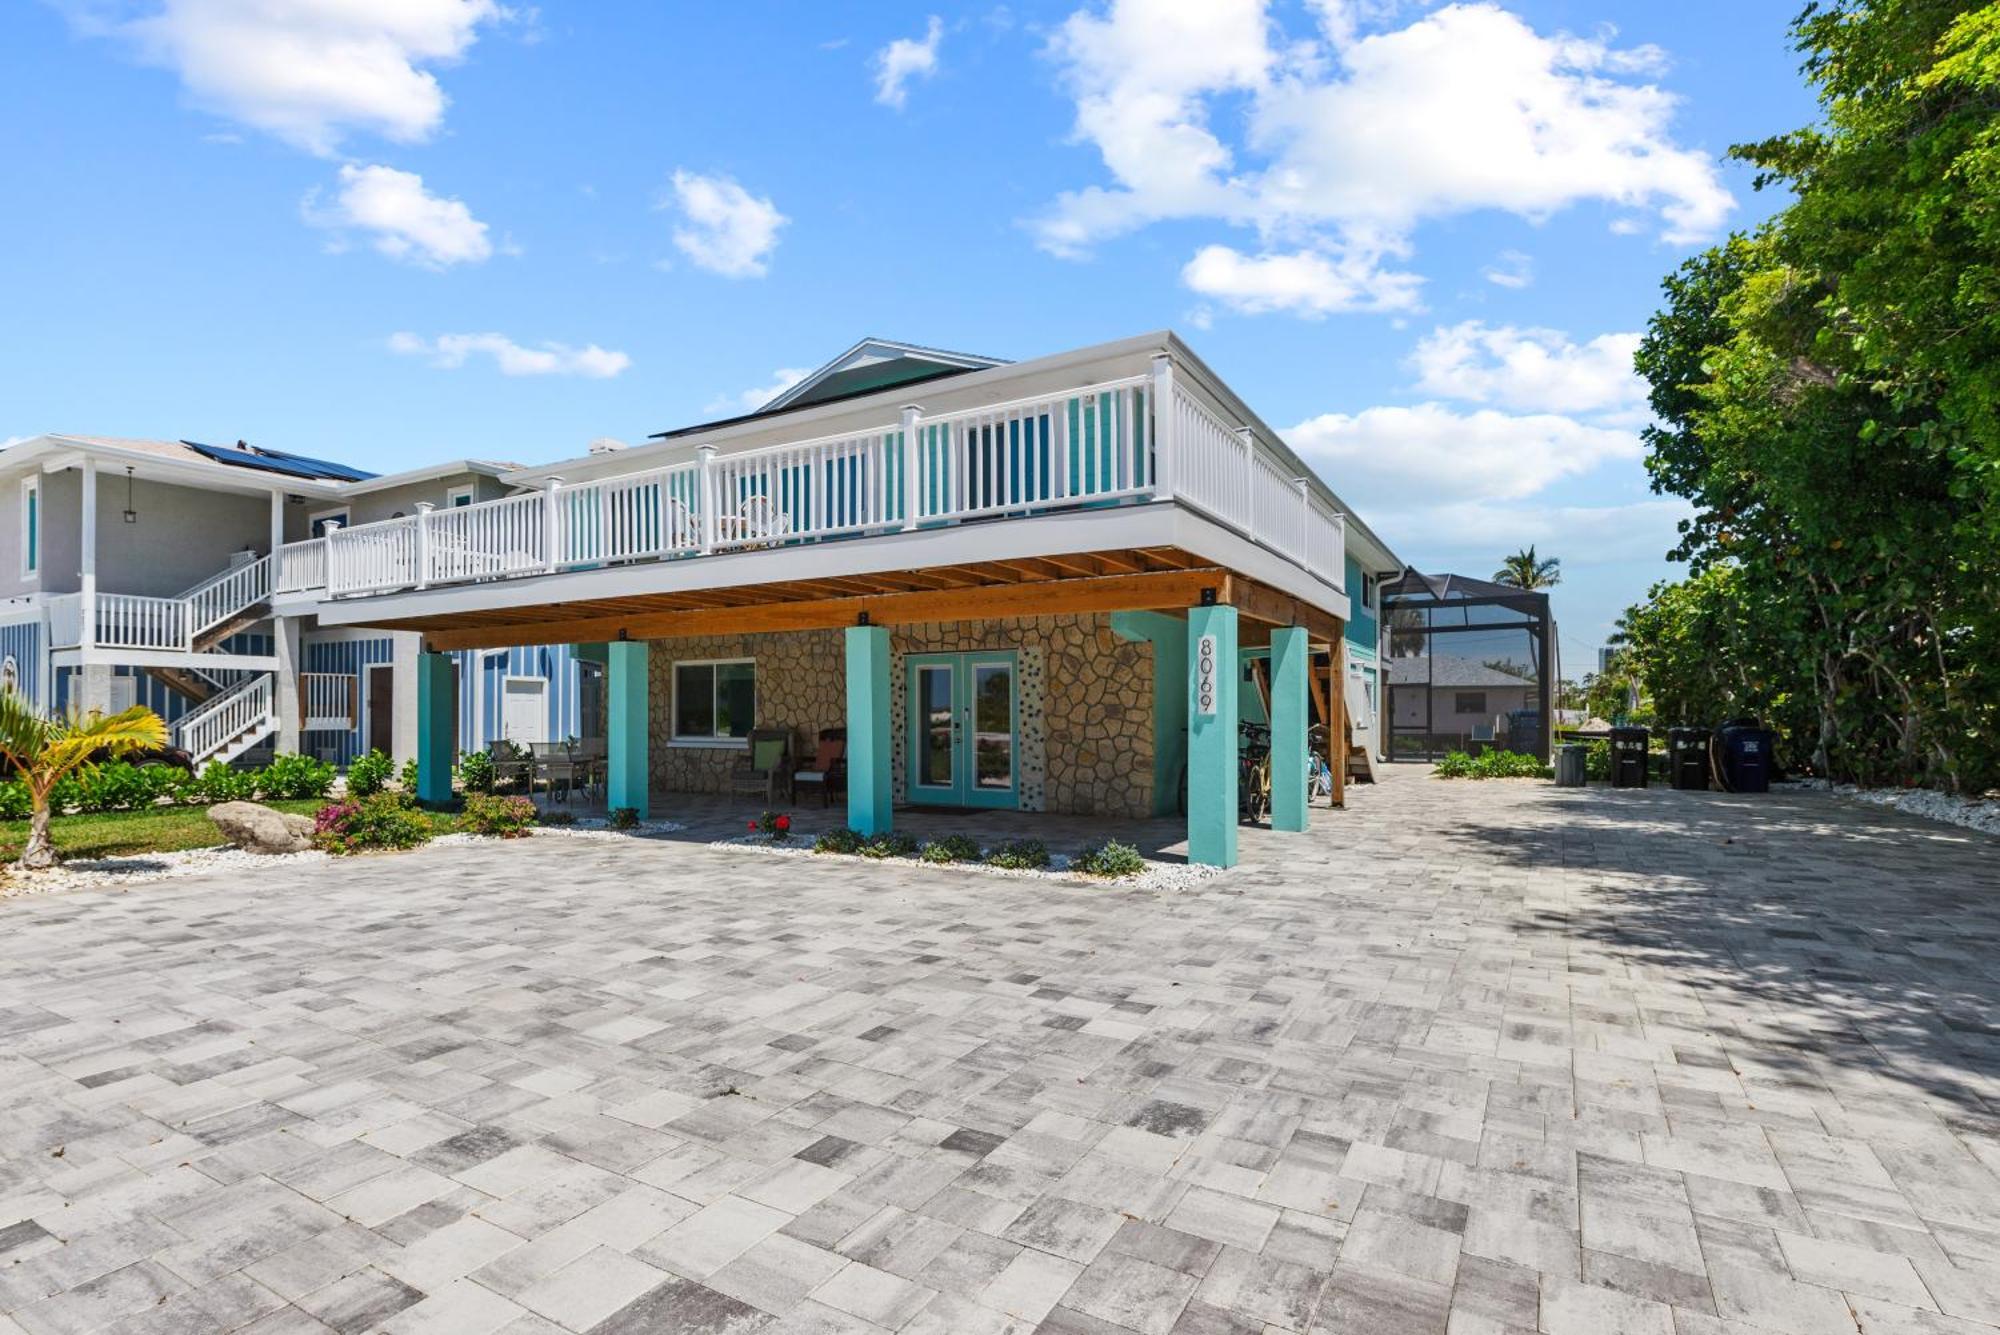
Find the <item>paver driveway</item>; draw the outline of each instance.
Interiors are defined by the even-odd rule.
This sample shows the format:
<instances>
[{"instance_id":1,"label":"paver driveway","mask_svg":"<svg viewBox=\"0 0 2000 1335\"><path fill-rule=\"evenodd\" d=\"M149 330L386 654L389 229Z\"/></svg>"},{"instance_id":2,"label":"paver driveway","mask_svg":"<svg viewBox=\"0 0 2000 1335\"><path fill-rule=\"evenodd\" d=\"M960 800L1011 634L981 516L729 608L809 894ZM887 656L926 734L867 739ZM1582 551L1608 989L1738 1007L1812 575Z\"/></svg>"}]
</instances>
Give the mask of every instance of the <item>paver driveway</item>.
<instances>
[{"instance_id":1,"label":"paver driveway","mask_svg":"<svg viewBox=\"0 0 2000 1335\"><path fill-rule=\"evenodd\" d=\"M1171 896L657 844L547 840L0 903L0 1320L0 1331L428 1331L1403 1332L1961 1332L2000 1323L2000 1154L1995 1009L2000 883L1995 841L1803 795L1761 799L1440 783L1400 772L1302 841L1252 834L1241 871Z\"/></svg>"}]
</instances>

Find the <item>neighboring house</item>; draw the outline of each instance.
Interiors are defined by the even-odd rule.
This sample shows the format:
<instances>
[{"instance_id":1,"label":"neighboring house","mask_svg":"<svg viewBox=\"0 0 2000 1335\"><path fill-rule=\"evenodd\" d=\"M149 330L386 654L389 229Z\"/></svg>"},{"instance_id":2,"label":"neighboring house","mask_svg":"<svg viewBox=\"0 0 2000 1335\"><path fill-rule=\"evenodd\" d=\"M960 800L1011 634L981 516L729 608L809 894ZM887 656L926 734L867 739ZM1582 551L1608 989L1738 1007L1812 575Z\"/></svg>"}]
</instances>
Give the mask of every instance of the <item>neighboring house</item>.
<instances>
[{"instance_id":1,"label":"neighboring house","mask_svg":"<svg viewBox=\"0 0 2000 1335\"><path fill-rule=\"evenodd\" d=\"M825 730L844 729L850 823L867 833L889 828L896 802L1138 817L1176 812L1185 796L1193 860L1225 864L1235 859L1239 659L1266 650L1276 748L1284 768L1274 825L1303 829L1304 750L1311 721L1339 717L1356 679L1371 728L1372 610L1359 583L1399 565L1265 423L1173 334L1164 331L1015 364L876 339L862 341L754 414L662 433L643 445L505 474L512 496L372 522L359 513L323 539L327 596L316 606L319 626L414 633L430 645L418 664L420 790L448 794L453 655L540 645L602 663L612 805L646 810L652 789L719 790L784 743L805 752Z\"/></svg>"},{"instance_id":2,"label":"neighboring house","mask_svg":"<svg viewBox=\"0 0 2000 1335\"><path fill-rule=\"evenodd\" d=\"M1413 747L1423 738L1423 754L1452 750L1476 752L1490 747L1508 748L1515 724L1538 717L1540 687L1530 667L1501 660L1486 662L1474 657L1434 654L1425 656L1391 657L1386 663L1392 707L1392 729Z\"/></svg>"},{"instance_id":3,"label":"neighboring house","mask_svg":"<svg viewBox=\"0 0 2000 1335\"><path fill-rule=\"evenodd\" d=\"M499 477L513 466L463 460L382 478L322 460L244 446L216 447L185 442L50 434L0 451L0 481L12 503L0 507L0 547L14 555L0 571L0 678L48 710L154 708L196 759L252 762L275 749L321 755L342 764L372 744L403 760L415 754L417 634L320 626L315 612L325 595L325 534L345 525L403 518L425 507L462 507L508 494ZM454 672L477 686L460 694L455 744L474 748L506 732L527 742L578 734L590 710L586 674L566 647L461 653Z\"/></svg>"}]
</instances>

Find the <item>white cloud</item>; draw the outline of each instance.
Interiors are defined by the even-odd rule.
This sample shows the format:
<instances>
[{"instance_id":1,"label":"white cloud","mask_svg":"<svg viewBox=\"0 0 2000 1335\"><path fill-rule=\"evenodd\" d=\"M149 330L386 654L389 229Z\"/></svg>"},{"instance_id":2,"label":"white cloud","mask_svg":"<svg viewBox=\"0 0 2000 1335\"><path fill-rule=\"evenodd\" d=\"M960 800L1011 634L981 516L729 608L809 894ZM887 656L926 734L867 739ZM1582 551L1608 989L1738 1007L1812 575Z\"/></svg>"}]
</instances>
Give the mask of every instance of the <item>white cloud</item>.
<instances>
[{"instance_id":1,"label":"white cloud","mask_svg":"<svg viewBox=\"0 0 2000 1335\"><path fill-rule=\"evenodd\" d=\"M781 368L774 371L770 384L752 387L735 394L724 395L710 401L705 407L705 411L715 413L748 414L757 410L807 377L814 368Z\"/></svg>"},{"instance_id":2,"label":"white cloud","mask_svg":"<svg viewBox=\"0 0 2000 1335\"><path fill-rule=\"evenodd\" d=\"M529 348L495 332L440 335L430 340L410 332L397 332L388 339L389 350L401 355L427 358L431 365L444 369L461 369L475 354L490 357L501 374L511 377L561 375L598 379L613 378L628 368L632 361L627 354L590 344L580 348L548 341Z\"/></svg>"},{"instance_id":3,"label":"white cloud","mask_svg":"<svg viewBox=\"0 0 2000 1335\"><path fill-rule=\"evenodd\" d=\"M1416 308L1421 279L1415 274L1382 270L1376 256L1330 253L1312 250L1249 256L1224 245L1210 245L1199 250L1183 269L1182 280L1191 289L1249 315L1282 310L1310 318L1354 310L1404 310Z\"/></svg>"},{"instance_id":4,"label":"white cloud","mask_svg":"<svg viewBox=\"0 0 2000 1335\"><path fill-rule=\"evenodd\" d=\"M1483 270L1482 275L1487 281L1505 288L1518 290L1530 286L1533 281L1533 258L1524 252L1509 249L1501 252L1494 263Z\"/></svg>"},{"instance_id":5,"label":"white cloud","mask_svg":"<svg viewBox=\"0 0 2000 1335\"><path fill-rule=\"evenodd\" d=\"M879 51L875 57L877 102L900 110L907 104L907 82L914 78L930 79L937 72L939 47L943 33L943 24L938 16L930 16L923 39L897 38Z\"/></svg>"},{"instance_id":6,"label":"white cloud","mask_svg":"<svg viewBox=\"0 0 2000 1335\"><path fill-rule=\"evenodd\" d=\"M323 207L318 189L308 194L301 209L308 223L342 233L350 229L371 233L374 248L392 258L432 268L485 261L494 253L486 224L476 220L463 202L428 194L420 175L379 165L363 166L348 164L339 169L337 192L331 204Z\"/></svg>"},{"instance_id":7,"label":"white cloud","mask_svg":"<svg viewBox=\"0 0 2000 1335\"><path fill-rule=\"evenodd\" d=\"M1670 135L1677 99L1645 78L1660 67L1656 49L1615 49L1608 39L1542 34L1491 2L1446 5L1394 31L1362 32L1394 12L1393 4L1319 0L1320 39L1294 41L1265 13L1265 0L1111 0L1108 10L1075 12L1048 48L1076 102L1075 136L1098 149L1110 181L1061 195L1034 225L1041 246L1072 256L1101 240L1165 219L1205 219L1255 228L1265 246L1365 257L1403 253L1423 221L1491 209L1537 220L1588 200L1655 217L1666 240L1677 243L1713 234L1733 206L1710 155L1679 146ZM1233 138L1214 128L1220 109L1243 130ZM1316 301L1268 303L1267 309L1315 310Z\"/></svg>"},{"instance_id":8,"label":"white cloud","mask_svg":"<svg viewBox=\"0 0 2000 1335\"><path fill-rule=\"evenodd\" d=\"M729 277L762 277L767 271L770 253L776 247L778 231L789 221L768 198L755 197L732 179L677 170L672 179L676 206L686 223L672 234L676 246L698 266Z\"/></svg>"},{"instance_id":9,"label":"white cloud","mask_svg":"<svg viewBox=\"0 0 2000 1335\"><path fill-rule=\"evenodd\" d=\"M497 0L99 0L70 0L67 6L78 29L130 43L142 61L173 70L194 103L317 154L331 154L348 130L367 130L401 142L422 141L440 124L447 101L430 67L458 60L475 40L481 26L510 16Z\"/></svg>"},{"instance_id":10,"label":"white cloud","mask_svg":"<svg viewBox=\"0 0 2000 1335\"><path fill-rule=\"evenodd\" d=\"M1558 331L1470 321L1436 329L1419 342L1411 358L1421 392L1524 411L1619 416L1628 421L1643 410L1648 386L1634 371L1633 358L1642 337L1637 333L1609 333L1579 345Z\"/></svg>"},{"instance_id":11,"label":"white cloud","mask_svg":"<svg viewBox=\"0 0 2000 1335\"><path fill-rule=\"evenodd\" d=\"M1609 460L1637 460L1643 453L1639 439L1630 431L1594 426L1555 414L1512 415L1485 409L1464 414L1440 403L1375 407L1353 414L1330 413L1306 420L1283 435L1342 495L1369 514L1371 505L1393 508L1421 495L1428 506L1451 501L1517 500L1532 496L1559 480L1587 473Z\"/></svg>"}]
</instances>

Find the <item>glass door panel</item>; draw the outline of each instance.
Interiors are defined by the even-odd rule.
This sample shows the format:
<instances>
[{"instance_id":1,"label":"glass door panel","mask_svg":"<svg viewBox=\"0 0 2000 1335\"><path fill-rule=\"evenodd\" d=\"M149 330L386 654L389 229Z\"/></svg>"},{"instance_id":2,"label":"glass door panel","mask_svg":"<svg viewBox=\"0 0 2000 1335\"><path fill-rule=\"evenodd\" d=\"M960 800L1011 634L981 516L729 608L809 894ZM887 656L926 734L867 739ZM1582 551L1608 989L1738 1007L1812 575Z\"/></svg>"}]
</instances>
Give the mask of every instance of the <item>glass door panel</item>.
<instances>
[{"instance_id":1,"label":"glass door panel","mask_svg":"<svg viewBox=\"0 0 2000 1335\"><path fill-rule=\"evenodd\" d=\"M1013 805L1016 786L1016 704L1014 663L1011 657L998 660L973 660L970 666L972 735L971 771L968 777L968 801L978 805Z\"/></svg>"},{"instance_id":2,"label":"glass door panel","mask_svg":"<svg viewBox=\"0 0 2000 1335\"><path fill-rule=\"evenodd\" d=\"M913 655L908 661L906 738L910 799L917 803L1012 808L1018 801L1018 666L1013 653Z\"/></svg>"},{"instance_id":3,"label":"glass door panel","mask_svg":"<svg viewBox=\"0 0 2000 1335\"><path fill-rule=\"evenodd\" d=\"M913 769L912 784L914 800L955 802L959 797L957 783L959 736L956 707L957 664L949 661L926 661L912 665L911 724Z\"/></svg>"}]
</instances>

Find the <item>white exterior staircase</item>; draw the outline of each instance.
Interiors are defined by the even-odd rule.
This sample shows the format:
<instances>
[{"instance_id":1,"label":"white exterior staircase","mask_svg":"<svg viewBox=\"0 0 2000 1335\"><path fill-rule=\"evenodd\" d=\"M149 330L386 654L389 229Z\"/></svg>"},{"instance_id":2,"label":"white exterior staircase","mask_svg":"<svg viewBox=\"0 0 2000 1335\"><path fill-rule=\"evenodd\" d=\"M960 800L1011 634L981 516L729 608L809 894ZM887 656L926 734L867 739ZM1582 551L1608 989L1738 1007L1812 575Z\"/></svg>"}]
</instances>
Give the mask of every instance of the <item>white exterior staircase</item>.
<instances>
[{"instance_id":1,"label":"white exterior staircase","mask_svg":"<svg viewBox=\"0 0 2000 1335\"><path fill-rule=\"evenodd\" d=\"M197 767L214 759L229 764L279 728L274 673L255 673L182 717L174 726L174 743L189 753Z\"/></svg>"}]
</instances>

